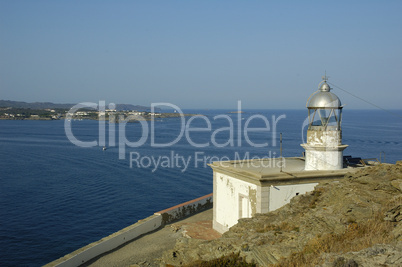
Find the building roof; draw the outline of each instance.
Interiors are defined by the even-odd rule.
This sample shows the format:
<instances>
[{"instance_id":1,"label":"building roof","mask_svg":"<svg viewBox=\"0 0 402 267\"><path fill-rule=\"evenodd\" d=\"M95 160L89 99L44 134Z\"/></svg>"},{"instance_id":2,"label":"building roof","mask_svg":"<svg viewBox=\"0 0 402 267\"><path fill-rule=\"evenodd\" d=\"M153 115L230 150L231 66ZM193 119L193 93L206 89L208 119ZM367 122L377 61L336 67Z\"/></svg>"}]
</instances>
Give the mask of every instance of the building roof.
<instances>
[{"instance_id":1,"label":"building roof","mask_svg":"<svg viewBox=\"0 0 402 267\"><path fill-rule=\"evenodd\" d=\"M338 170L320 170L308 171L304 170L305 166L305 159L301 157L290 157L288 158L269 158L244 160L224 161L214 162L209 165L214 171L222 173L256 184L270 184L305 183L310 180L312 181L342 177L349 172L354 172L360 168L350 167Z\"/></svg>"}]
</instances>

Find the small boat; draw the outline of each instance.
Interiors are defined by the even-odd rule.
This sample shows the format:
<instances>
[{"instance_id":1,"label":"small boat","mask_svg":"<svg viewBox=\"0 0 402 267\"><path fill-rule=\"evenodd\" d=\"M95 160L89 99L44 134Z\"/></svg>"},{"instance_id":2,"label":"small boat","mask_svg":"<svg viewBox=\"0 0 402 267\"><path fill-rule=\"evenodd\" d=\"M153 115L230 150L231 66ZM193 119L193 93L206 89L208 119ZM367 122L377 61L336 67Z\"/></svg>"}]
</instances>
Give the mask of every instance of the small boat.
<instances>
[{"instance_id":1,"label":"small boat","mask_svg":"<svg viewBox=\"0 0 402 267\"><path fill-rule=\"evenodd\" d=\"M101 149L103 149L103 151L107 150L107 147L105 146Z\"/></svg>"}]
</instances>

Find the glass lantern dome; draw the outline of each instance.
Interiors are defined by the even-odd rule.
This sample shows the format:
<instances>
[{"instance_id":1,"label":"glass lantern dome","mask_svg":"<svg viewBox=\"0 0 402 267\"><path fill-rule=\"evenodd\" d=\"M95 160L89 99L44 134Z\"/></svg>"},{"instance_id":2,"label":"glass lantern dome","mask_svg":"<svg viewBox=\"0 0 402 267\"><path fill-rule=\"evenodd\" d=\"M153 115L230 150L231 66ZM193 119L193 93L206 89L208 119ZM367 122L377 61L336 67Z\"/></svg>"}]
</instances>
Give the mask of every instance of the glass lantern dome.
<instances>
[{"instance_id":1,"label":"glass lantern dome","mask_svg":"<svg viewBox=\"0 0 402 267\"><path fill-rule=\"evenodd\" d=\"M313 94L309 99L307 103L307 106L309 114L309 130L340 130L341 124L341 115L342 107L340 99L334 94L330 92L331 88L327 83L326 78L319 84L321 85L318 91Z\"/></svg>"}]
</instances>

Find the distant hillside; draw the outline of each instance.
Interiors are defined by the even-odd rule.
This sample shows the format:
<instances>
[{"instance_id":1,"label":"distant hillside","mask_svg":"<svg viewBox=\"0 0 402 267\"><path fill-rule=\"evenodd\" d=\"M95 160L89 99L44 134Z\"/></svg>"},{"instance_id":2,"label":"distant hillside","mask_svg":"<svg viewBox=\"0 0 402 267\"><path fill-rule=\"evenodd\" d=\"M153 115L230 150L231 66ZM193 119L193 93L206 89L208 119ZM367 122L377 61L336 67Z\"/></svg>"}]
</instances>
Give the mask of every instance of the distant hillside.
<instances>
[{"instance_id":1,"label":"distant hillside","mask_svg":"<svg viewBox=\"0 0 402 267\"><path fill-rule=\"evenodd\" d=\"M69 109L73 106L76 104L59 104L48 102L35 102L31 103L18 101L4 100L0 100L0 107L22 108L37 109ZM122 111L123 110L132 110L145 111L150 110L150 107L143 106L139 105L125 104L116 104L116 110ZM156 108L155 110L160 110Z\"/></svg>"}]
</instances>

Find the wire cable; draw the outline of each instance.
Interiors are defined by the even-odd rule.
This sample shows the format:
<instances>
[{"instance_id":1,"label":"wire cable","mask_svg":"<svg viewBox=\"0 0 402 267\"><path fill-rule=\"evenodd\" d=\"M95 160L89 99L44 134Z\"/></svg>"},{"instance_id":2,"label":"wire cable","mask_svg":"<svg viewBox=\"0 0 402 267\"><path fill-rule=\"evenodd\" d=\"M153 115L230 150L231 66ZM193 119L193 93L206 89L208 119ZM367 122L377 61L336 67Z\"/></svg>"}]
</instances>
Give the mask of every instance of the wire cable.
<instances>
[{"instance_id":1,"label":"wire cable","mask_svg":"<svg viewBox=\"0 0 402 267\"><path fill-rule=\"evenodd\" d=\"M354 94L347 91L348 90L343 89L340 87L334 84L327 81L327 83L331 85L352 96L364 102L377 108L386 112L402 119L402 116L398 114L386 109L379 106L360 97Z\"/></svg>"}]
</instances>

